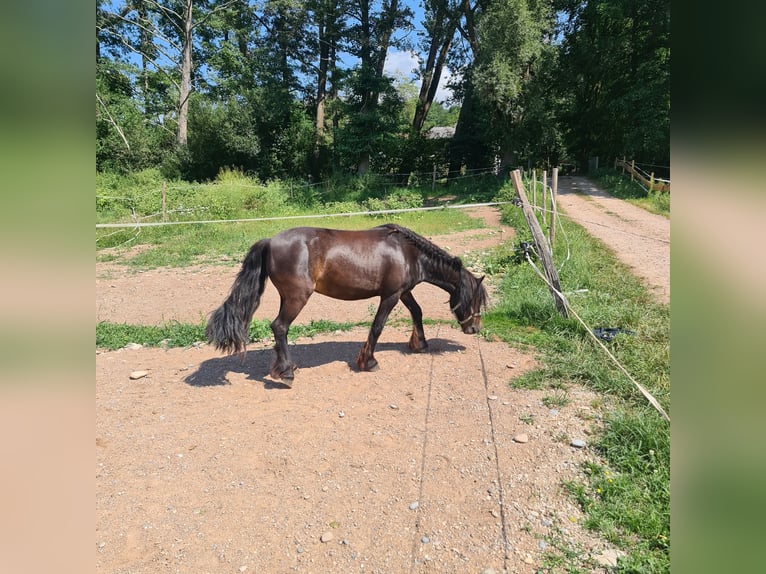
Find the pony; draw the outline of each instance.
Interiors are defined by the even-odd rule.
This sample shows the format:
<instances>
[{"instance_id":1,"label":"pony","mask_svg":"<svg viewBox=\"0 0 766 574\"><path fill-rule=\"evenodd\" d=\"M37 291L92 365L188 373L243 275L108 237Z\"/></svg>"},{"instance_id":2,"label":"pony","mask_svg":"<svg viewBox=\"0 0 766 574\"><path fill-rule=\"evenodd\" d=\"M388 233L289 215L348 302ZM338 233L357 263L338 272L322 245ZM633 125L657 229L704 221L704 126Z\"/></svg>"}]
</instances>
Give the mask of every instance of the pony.
<instances>
[{"instance_id":1,"label":"pony","mask_svg":"<svg viewBox=\"0 0 766 574\"><path fill-rule=\"evenodd\" d=\"M412 289L422 281L432 284L448 292L450 308L464 333L475 334L481 329L481 310L486 307L488 296L481 277L476 277L463 266L462 261L411 230L395 224L385 224L368 230L354 231L307 227L296 227L258 241L250 247L224 303L211 313L206 328L207 339L216 349L230 354L244 352L249 341L249 325L269 278L280 295L280 309L271 326L275 341L276 358L270 369L271 377L291 386L297 366L290 358L287 342L288 329L314 292L342 300L357 300L380 296L380 302L367 338L355 361L360 371L373 371L380 368L373 352L390 312L400 300L412 315L413 331L407 347L414 352L424 352L428 347L423 329L421 308L413 297Z\"/></svg>"}]
</instances>

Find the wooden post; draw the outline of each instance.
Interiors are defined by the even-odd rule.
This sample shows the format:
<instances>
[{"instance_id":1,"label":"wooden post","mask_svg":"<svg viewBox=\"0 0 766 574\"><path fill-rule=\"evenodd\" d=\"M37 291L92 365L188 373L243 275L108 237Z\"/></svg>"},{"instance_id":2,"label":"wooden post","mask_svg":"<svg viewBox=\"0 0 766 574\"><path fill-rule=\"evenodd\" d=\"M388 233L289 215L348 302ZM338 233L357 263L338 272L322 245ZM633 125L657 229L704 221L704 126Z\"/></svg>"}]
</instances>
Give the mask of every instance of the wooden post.
<instances>
[{"instance_id":1,"label":"wooden post","mask_svg":"<svg viewBox=\"0 0 766 574\"><path fill-rule=\"evenodd\" d=\"M553 168L552 176L551 199L551 223L549 231L549 238L552 252L555 240L555 231L557 215L557 195L558 173L558 167Z\"/></svg>"},{"instance_id":2,"label":"wooden post","mask_svg":"<svg viewBox=\"0 0 766 574\"><path fill-rule=\"evenodd\" d=\"M654 172L651 172L650 176L649 191L650 192L654 191Z\"/></svg>"},{"instance_id":3,"label":"wooden post","mask_svg":"<svg viewBox=\"0 0 766 574\"><path fill-rule=\"evenodd\" d=\"M533 196L533 200L532 204L535 209L537 208L537 198L536 177L536 170L532 170L532 182Z\"/></svg>"},{"instance_id":4,"label":"wooden post","mask_svg":"<svg viewBox=\"0 0 766 574\"><path fill-rule=\"evenodd\" d=\"M565 299L559 294L561 290L558 274L552 259L551 250L536 218L534 211L529 204L521 179L521 175L517 169L510 173L515 189L522 203L522 209L533 236L535 243L537 252L545 272L549 286L550 291L557 309L563 317L568 318L568 313Z\"/></svg>"},{"instance_id":5,"label":"wooden post","mask_svg":"<svg viewBox=\"0 0 766 574\"><path fill-rule=\"evenodd\" d=\"M432 194L436 193L435 192L436 171L436 165L434 162L433 166L432 179Z\"/></svg>"},{"instance_id":6,"label":"wooden post","mask_svg":"<svg viewBox=\"0 0 766 574\"><path fill-rule=\"evenodd\" d=\"M545 196L547 188L547 171L543 169L542 176L542 184L544 192L544 198L543 203L544 209L547 208L547 202L545 198L547 196ZM546 219L542 220L545 224ZM544 218L545 216L545 210L544 213Z\"/></svg>"},{"instance_id":7,"label":"wooden post","mask_svg":"<svg viewBox=\"0 0 766 574\"><path fill-rule=\"evenodd\" d=\"M631 174L631 182L635 181L634 180L635 168L635 160L632 160L631 163L631 170L630 168Z\"/></svg>"},{"instance_id":8,"label":"wooden post","mask_svg":"<svg viewBox=\"0 0 766 574\"><path fill-rule=\"evenodd\" d=\"M166 221L166 183L167 182L163 181L162 190L161 204L162 210L162 222Z\"/></svg>"},{"instance_id":9,"label":"wooden post","mask_svg":"<svg viewBox=\"0 0 766 574\"><path fill-rule=\"evenodd\" d=\"M542 216L543 225L547 225L548 217L547 213L548 205L547 196L548 198L546 179L544 176L543 180L542 201L542 209L543 207Z\"/></svg>"}]
</instances>

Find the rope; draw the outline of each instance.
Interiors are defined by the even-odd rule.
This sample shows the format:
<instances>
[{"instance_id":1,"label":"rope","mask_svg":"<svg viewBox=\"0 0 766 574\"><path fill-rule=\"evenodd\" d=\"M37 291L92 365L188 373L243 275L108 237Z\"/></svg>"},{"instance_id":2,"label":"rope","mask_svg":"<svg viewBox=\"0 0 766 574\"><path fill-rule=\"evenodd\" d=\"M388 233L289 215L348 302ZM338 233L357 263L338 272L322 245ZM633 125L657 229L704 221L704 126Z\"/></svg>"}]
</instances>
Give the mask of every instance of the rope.
<instances>
[{"instance_id":1,"label":"rope","mask_svg":"<svg viewBox=\"0 0 766 574\"><path fill-rule=\"evenodd\" d=\"M491 438L494 450L494 455L499 495L499 500L501 523L501 530L503 541L503 551L504 571L508 571L509 550L511 546L509 541L507 521L505 510L505 506L503 482L501 473L492 406L489 398L488 377L479 338L476 338L480 361L483 381L490 425Z\"/></svg>"},{"instance_id":2,"label":"rope","mask_svg":"<svg viewBox=\"0 0 766 574\"><path fill-rule=\"evenodd\" d=\"M670 423L669 416L656 399L648 390L635 380L602 342L594 335L592 330L575 311L571 306L563 294L553 287L548 280L540 271L531 259L527 253L525 253L526 258L534 270L548 286L552 290L558 294L562 299L567 308L582 325L598 346L602 348L612 361L628 378L638 389L655 409Z\"/></svg>"},{"instance_id":3,"label":"rope","mask_svg":"<svg viewBox=\"0 0 766 574\"><path fill-rule=\"evenodd\" d=\"M126 228L155 227L171 225L209 224L214 223L235 223L258 222L292 220L301 219L312 219L369 215L389 214L411 212L431 211L447 209L463 209L501 205L509 203L510 202L492 202L456 205L449 205L415 208L394 209L326 214L313 214L289 216L233 219L157 222L111 223L96 224L96 228Z\"/></svg>"},{"instance_id":4,"label":"rope","mask_svg":"<svg viewBox=\"0 0 766 574\"><path fill-rule=\"evenodd\" d=\"M434 370L435 354L431 354L431 360L429 370L429 375L427 401L425 413L424 434L421 456L420 479L419 483L418 502L422 501L424 488L426 461L426 456L428 441L429 420L431 409L431 401ZM421 522L421 514L418 507L416 518L415 527L415 534L412 547L411 555L410 572L413 572L416 564L417 551L419 547L419 541ZM439 334L440 328L437 324L436 338Z\"/></svg>"}]
</instances>

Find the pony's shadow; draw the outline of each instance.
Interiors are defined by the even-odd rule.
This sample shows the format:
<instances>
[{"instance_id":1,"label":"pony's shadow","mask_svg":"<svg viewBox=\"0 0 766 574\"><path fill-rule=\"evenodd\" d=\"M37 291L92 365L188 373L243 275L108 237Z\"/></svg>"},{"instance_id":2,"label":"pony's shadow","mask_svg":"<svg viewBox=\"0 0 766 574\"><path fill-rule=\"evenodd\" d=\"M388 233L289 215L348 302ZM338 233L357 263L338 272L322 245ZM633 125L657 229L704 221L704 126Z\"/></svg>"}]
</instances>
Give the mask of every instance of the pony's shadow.
<instances>
[{"instance_id":1,"label":"pony's shadow","mask_svg":"<svg viewBox=\"0 0 766 574\"><path fill-rule=\"evenodd\" d=\"M245 374L248 380L260 381L266 389L285 389L290 387L266 377L275 355L273 347L248 351L243 361L241 355L233 355L214 358L203 361L196 371L183 378L185 383L194 387L207 387L227 385L231 384L226 375L231 372ZM291 357L300 369L306 369L337 361L345 361L351 370L359 371L353 361L362 346L358 341L337 342L301 343L289 346ZM463 351L465 347L451 340L436 338L428 340L429 348L423 355ZM407 349L406 343L391 343L379 343L376 347L376 352L394 350L404 354L412 353Z\"/></svg>"}]
</instances>

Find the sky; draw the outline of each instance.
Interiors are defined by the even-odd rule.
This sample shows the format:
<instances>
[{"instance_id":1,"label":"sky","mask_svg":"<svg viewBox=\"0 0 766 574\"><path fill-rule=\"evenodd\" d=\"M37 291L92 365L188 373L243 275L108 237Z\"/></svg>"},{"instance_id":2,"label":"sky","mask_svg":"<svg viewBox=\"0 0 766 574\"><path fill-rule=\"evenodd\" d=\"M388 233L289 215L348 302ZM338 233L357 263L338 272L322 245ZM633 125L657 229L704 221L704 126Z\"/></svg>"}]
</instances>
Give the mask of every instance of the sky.
<instances>
[{"instance_id":1,"label":"sky","mask_svg":"<svg viewBox=\"0 0 766 574\"><path fill-rule=\"evenodd\" d=\"M384 69L384 73L394 78L403 78L414 80L419 89L422 82L411 72L418 69L419 65L417 57L413 52L393 50L389 49ZM444 103L452 96L452 91L446 88L446 84L452 76L451 72L445 68L442 73L441 77L435 98L436 101ZM414 12L413 26L419 31L423 28L423 20L424 12L421 4L421 0L405 0L405 4Z\"/></svg>"},{"instance_id":2,"label":"sky","mask_svg":"<svg viewBox=\"0 0 766 574\"><path fill-rule=\"evenodd\" d=\"M419 66L417 56L413 52L389 50L384 68L384 73L394 79L399 78L414 79L417 86L420 87L421 82L411 71ZM444 103L452 96L452 91L445 86L452 76L449 70L445 68L441 77L435 98L436 101Z\"/></svg>"}]
</instances>

